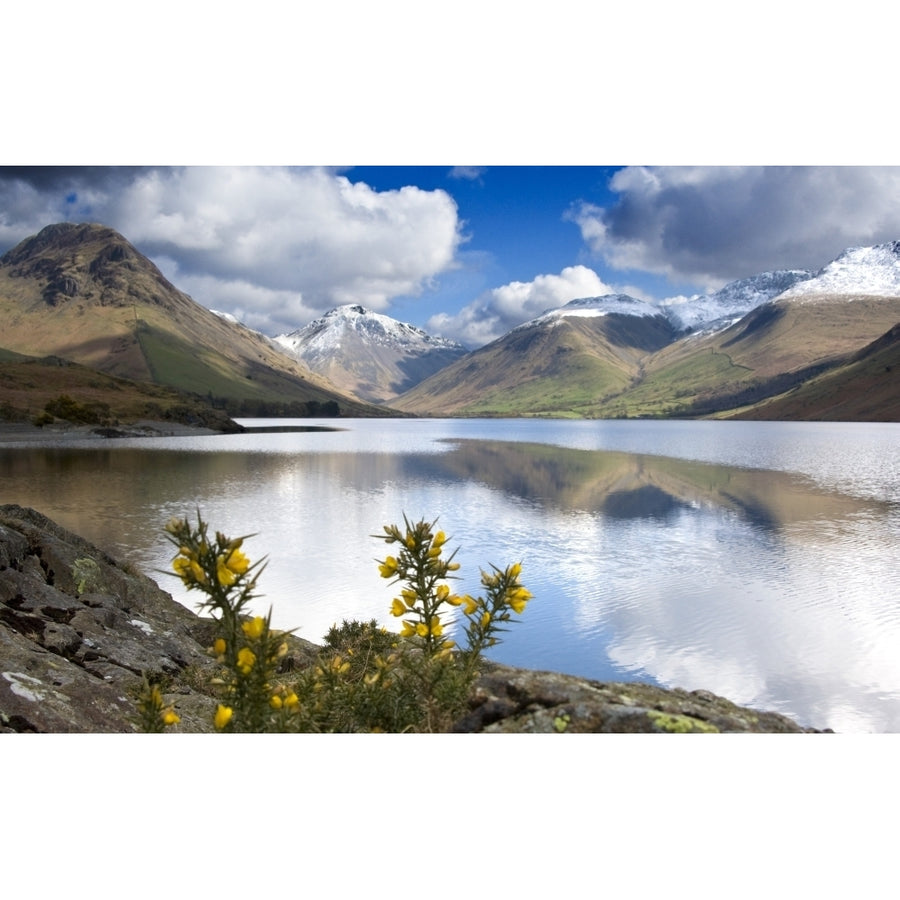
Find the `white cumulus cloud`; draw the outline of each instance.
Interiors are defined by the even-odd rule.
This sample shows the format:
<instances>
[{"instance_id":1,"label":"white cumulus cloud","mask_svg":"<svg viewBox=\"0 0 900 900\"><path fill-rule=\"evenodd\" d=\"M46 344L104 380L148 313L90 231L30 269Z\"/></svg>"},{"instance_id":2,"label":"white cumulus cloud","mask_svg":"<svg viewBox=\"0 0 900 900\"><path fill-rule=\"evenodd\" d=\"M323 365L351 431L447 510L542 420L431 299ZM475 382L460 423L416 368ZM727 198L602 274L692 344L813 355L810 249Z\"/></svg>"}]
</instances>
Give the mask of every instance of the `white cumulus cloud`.
<instances>
[{"instance_id":1,"label":"white cumulus cloud","mask_svg":"<svg viewBox=\"0 0 900 900\"><path fill-rule=\"evenodd\" d=\"M556 308L574 299L605 295L615 291L604 283L594 271L581 264L565 268L558 274L543 274L528 282L515 281L487 291L455 315L439 314L430 319L428 325L430 330L474 348L495 340L516 326L536 317L548 309Z\"/></svg>"},{"instance_id":2,"label":"white cumulus cloud","mask_svg":"<svg viewBox=\"0 0 900 900\"><path fill-rule=\"evenodd\" d=\"M159 265L169 279L203 305L236 315L253 328L272 334L295 329L332 306L353 302L378 310L386 309L394 297L419 294L442 272L454 266L461 235L457 206L448 192L411 187L382 191L323 168L239 167L200 167L145 169L127 174L100 170L70 173L67 181L45 185L20 179L3 181L0 201L15 202L16 239L21 239L53 221L99 221L116 229Z\"/></svg>"}]
</instances>

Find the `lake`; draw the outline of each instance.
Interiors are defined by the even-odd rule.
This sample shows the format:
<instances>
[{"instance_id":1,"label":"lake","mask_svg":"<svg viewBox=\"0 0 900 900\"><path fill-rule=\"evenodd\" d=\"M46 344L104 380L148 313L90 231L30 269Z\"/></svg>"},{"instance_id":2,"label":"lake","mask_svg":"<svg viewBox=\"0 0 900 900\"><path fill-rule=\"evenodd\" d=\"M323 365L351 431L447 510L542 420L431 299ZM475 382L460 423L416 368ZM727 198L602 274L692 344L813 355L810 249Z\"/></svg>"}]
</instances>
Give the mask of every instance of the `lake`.
<instances>
[{"instance_id":1,"label":"lake","mask_svg":"<svg viewBox=\"0 0 900 900\"><path fill-rule=\"evenodd\" d=\"M317 642L335 621L371 618L397 630L389 609L397 589L379 577L375 560L389 551L375 536L387 523L437 518L461 564L457 592L479 593L480 568L522 561L522 581L536 597L491 656L514 665L557 670L604 680L646 680L666 687L705 688L741 704L783 712L804 724L844 732L899 732L900 715L900 424L651 421L445 420L382 420L241 420L251 426L316 426L326 430L193 437L93 440L62 439L52 444L0 444L0 502L31 506L153 576L177 599L194 609L197 599L167 574L173 553L161 530L170 517L202 514L212 528L233 536L253 534L243 549L252 560L268 556L257 612L273 608L273 622Z\"/></svg>"}]
</instances>

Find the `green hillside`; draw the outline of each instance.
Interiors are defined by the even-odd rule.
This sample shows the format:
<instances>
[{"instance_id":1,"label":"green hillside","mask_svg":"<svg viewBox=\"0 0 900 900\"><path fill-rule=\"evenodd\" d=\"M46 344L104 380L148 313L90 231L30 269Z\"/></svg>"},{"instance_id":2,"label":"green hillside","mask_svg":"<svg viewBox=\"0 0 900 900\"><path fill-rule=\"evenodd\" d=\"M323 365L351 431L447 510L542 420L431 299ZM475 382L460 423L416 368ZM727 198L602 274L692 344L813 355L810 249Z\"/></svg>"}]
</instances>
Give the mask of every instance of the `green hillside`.
<instances>
[{"instance_id":1,"label":"green hillside","mask_svg":"<svg viewBox=\"0 0 900 900\"><path fill-rule=\"evenodd\" d=\"M729 418L752 419L847 421L887 421L900 422L900 323L882 337L842 364L838 365L782 394L732 414Z\"/></svg>"},{"instance_id":2,"label":"green hillside","mask_svg":"<svg viewBox=\"0 0 900 900\"><path fill-rule=\"evenodd\" d=\"M834 369L900 321L900 298L857 295L815 296L799 301L781 301L760 306L728 329L709 335L667 336L657 322L636 316L568 317L519 329L451 365L395 401L396 407L420 415L568 416L606 418L723 416L795 390ZM883 378L877 394L870 391L871 402L858 406L844 405L842 415L887 420L895 416L897 385ZM787 416L788 406L771 407L767 414ZM862 377L863 369L847 370L854 377Z\"/></svg>"},{"instance_id":3,"label":"green hillside","mask_svg":"<svg viewBox=\"0 0 900 900\"><path fill-rule=\"evenodd\" d=\"M112 229L99 225L50 225L0 258L0 317L5 323L3 343L11 351L35 358L59 357L112 376L156 384L203 397L233 414L244 414L318 414L326 409L346 415L381 415L385 412L344 394L278 349L264 336L213 313L174 287L148 259Z\"/></svg>"},{"instance_id":4,"label":"green hillside","mask_svg":"<svg viewBox=\"0 0 900 900\"><path fill-rule=\"evenodd\" d=\"M396 408L416 414L491 416L592 416L602 401L622 394L639 378L646 347L659 348L672 340L671 327L661 319L648 319L612 314L600 317L563 317L551 326L522 327L445 368L392 403Z\"/></svg>"}]
</instances>

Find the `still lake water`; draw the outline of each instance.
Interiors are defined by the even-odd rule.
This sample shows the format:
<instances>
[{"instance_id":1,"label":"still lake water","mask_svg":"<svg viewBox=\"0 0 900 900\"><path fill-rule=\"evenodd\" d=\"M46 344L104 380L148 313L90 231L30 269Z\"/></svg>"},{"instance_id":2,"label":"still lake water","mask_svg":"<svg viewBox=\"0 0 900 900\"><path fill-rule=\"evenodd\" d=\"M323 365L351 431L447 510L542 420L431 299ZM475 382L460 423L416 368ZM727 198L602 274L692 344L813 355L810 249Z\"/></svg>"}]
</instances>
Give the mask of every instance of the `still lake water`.
<instances>
[{"instance_id":1,"label":"still lake water","mask_svg":"<svg viewBox=\"0 0 900 900\"><path fill-rule=\"evenodd\" d=\"M246 425L338 427L343 430L154 439L62 440L52 445L0 445L0 502L32 506L123 560L136 564L192 609L198 597L156 570L169 570L172 552L161 531L168 518L201 512L212 528L233 535L256 533L243 548L252 560L268 555L257 612L272 606L274 623L315 641L342 618L374 619L396 630L399 622L387 613L396 589L378 576L376 561L388 548L374 537L386 523L437 517L462 565L456 591L479 592L479 569L520 560L534 600L492 657L515 665L558 670L603 680L644 680L665 686L708 689L741 704L784 712L806 725L846 732L900 732L900 424L497 420L243 420Z\"/></svg>"}]
</instances>

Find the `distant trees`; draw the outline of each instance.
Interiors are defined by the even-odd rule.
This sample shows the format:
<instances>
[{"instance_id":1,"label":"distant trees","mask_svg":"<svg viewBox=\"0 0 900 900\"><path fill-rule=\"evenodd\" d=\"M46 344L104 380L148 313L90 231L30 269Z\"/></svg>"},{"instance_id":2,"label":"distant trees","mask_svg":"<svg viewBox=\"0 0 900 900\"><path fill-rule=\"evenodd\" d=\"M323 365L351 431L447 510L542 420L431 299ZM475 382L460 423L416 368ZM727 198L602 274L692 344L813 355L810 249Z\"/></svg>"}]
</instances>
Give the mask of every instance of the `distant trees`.
<instances>
[{"instance_id":1,"label":"distant trees","mask_svg":"<svg viewBox=\"0 0 900 900\"><path fill-rule=\"evenodd\" d=\"M47 416L65 420L74 424L102 424L109 418L110 412L109 403L97 402L83 405L67 394L63 394L45 404L44 411ZM41 424L47 423L45 418Z\"/></svg>"},{"instance_id":2,"label":"distant trees","mask_svg":"<svg viewBox=\"0 0 900 900\"><path fill-rule=\"evenodd\" d=\"M339 417L341 413L339 404L335 400L321 401L314 400L302 401L271 401L259 399L246 399L242 400L225 400L224 408L230 416L252 418L261 417L284 418L308 418L316 417L320 418Z\"/></svg>"}]
</instances>

